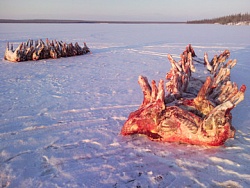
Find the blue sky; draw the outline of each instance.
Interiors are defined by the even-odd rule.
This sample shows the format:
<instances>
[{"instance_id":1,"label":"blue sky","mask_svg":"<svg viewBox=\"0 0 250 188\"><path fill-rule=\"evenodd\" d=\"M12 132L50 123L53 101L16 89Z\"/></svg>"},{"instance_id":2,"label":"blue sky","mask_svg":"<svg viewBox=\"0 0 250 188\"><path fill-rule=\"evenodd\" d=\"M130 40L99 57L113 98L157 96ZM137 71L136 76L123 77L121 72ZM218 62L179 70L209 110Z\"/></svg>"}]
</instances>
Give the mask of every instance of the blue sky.
<instances>
[{"instance_id":1,"label":"blue sky","mask_svg":"<svg viewBox=\"0 0 250 188\"><path fill-rule=\"evenodd\" d=\"M115 21L119 20L136 21L183 21L207 18L211 18L238 13L250 13L250 0L66 0L0 0L0 19L35 19L39 18L46 19L70 19L93 20L111 20Z\"/></svg>"}]
</instances>

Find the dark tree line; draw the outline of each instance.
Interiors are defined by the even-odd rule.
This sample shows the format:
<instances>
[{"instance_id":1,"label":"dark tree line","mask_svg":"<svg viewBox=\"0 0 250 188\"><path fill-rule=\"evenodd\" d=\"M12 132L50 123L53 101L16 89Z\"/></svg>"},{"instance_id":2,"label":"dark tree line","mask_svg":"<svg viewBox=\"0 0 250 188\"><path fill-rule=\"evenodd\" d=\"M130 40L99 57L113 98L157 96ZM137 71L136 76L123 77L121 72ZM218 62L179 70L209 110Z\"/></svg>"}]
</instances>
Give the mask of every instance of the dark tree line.
<instances>
[{"instance_id":1,"label":"dark tree line","mask_svg":"<svg viewBox=\"0 0 250 188\"><path fill-rule=\"evenodd\" d=\"M231 23L235 24L239 22L250 22L250 14L247 13L243 14L239 13L241 14L235 14L221 17L210 19L195 20L191 21L187 21L187 23L200 24L216 24L214 23L225 24Z\"/></svg>"}]
</instances>

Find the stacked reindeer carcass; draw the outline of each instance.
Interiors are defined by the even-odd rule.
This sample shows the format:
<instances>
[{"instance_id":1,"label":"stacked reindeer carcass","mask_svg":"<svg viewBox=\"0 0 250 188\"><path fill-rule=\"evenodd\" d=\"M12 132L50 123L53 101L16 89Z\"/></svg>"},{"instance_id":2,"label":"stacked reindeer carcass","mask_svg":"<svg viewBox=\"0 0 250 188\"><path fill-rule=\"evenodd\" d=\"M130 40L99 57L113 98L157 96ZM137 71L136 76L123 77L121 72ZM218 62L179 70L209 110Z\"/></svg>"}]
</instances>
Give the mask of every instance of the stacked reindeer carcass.
<instances>
[{"instance_id":1,"label":"stacked reindeer carcass","mask_svg":"<svg viewBox=\"0 0 250 188\"><path fill-rule=\"evenodd\" d=\"M85 42L83 47L82 47L76 42L74 46L72 43L67 44L65 42L53 40L50 42L47 38L45 44L41 39L34 41L29 39L27 42L19 44L15 51L12 43L11 46L8 42L7 44L4 59L12 62L16 62L34 60L47 59L52 58L54 59L62 57L67 57L79 55L83 55L89 53L90 51Z\"/></svg>"},{"instance_id":2,"label":"stacked reindeer carcass","mask_svg":"<svg viewBox=\"0 0 250 188\"><path fill-rule=\"evenodd\" d=\"M222 145L229 138L234 138L235 130L231 124L232 118L231 110L240 102L244 99L244 93L246 89L246 85L242 85L238 90L238 85L230 80L230 71L236 63L236 60L229 60L226 64L225 62L231 53L226 49L220 56L214 56L210 63L206 52L204 56L204 65L210 71L211 75L206 77L204 80L192 76L191 72L195 71L193 60L195 53L190 44L186 49L181 56L181 60L177 62L168 54L168 58L172 66L170 71L166 77L168 81L166 85L167 94L165 96L164 81L160 80L158 88L156 82L152 81L151 87L146 77L140 76L138 81L142 89L144 97L142 105L134 112L130 114L121 131L122 135L142 134L146 135L152 140L171 142L176 142L200 145L213 146Z\"/></svg>"}]
</instances>

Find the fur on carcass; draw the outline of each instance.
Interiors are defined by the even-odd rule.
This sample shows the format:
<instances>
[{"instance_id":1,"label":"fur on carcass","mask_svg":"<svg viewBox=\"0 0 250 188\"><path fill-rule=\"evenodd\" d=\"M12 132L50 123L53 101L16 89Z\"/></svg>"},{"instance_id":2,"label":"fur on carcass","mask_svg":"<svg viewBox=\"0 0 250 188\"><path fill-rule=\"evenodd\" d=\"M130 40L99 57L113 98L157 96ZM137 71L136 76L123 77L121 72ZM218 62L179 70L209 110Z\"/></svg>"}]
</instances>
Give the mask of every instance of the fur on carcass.
<instances>
[{"instance_id":1,"label":"fur on carcass","mask_svg":"<svg viewBox=\"0 0 250 188\"><path fill-rule=\"evenodd\" d=\"M234 137L235 131L234 127L231 125L232 115L230 112L236 105L244 99L244 95L246 88L244 84L238 89L237 84L230 81L230 71L236 63L236 60L229 60L226 64L225 62L231 53L226 49L221 55L214 57L210 63L206 52L204 56L204 65L212 74L206 77L205 82L191 76L195 69L193 62L195 55L193 48L189 44L181 56L181 60L177 63L169 54L168 57L172 67L166 78L168 81L166 85L166 95L164 87L164 80L160 80L158 88L155 81L150 85L147 78L143 76L139 76L138 82L142 89L144 98L141 106L134 112L130 114L121 131L122 135L142 134L147 135L149 139L158 141L169 142L177 142L197 145L214 146L223 145L227 139Z\"/></svg>"},{"instance_id":2,"label":"fur on carcass","mask_svg":"<svg viewBox=\"0 0 250 188\"><path fill-rule=\"evenodd\" d=\"M21 51L23 44L22 42L18 47L17 47L15 51L13 50L13 46L12 44L10 49L9 47L9 43L7 43L5 52L4 57L5 60L8 60L14 62L20 62L21 60Z\"/></svg>"}]
</instances>

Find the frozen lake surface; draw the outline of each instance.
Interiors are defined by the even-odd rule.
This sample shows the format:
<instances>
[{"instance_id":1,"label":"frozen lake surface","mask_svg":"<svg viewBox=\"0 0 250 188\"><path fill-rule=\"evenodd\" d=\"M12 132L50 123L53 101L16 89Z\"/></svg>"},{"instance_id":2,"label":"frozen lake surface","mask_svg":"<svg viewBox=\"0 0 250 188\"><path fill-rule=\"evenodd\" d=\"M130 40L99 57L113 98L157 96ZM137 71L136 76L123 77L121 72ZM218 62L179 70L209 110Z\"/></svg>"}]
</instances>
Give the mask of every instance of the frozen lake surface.
<instances>
[{"instance_id":1,"label":"frozen lake surface","mask_svg":"<svg viewBox=\"0 0 250 188\"><path fill-rule=\"evenodd\" d=\"M133 187L250 187L250 46L250 26L196 25L153 25L92 24L0 24L0 153L0 187ZM237 131L235 138L228 140L223 147L204 147L173 143L164 143L152 142L143 136L121 137L119 133L130 112L136 110L142 102L142 93L137 81L139 75L147 76L149 80L156 80L163 79L171 67L167 59L167 54L172 54L176 59L190 42L199 58L203 58L203 53L207 52L210 58L226 49L230 50L232 59L237 59L238 63L231 72L231 79L239 85L246 84L247 88L244 101L239 104L233 111L233 124ZM85 40L93 54L68 58L12 63L3 60L5 48L7 41L16 45L29 39L55 39L67 42L78 42L82 45Z\"/></svg>"}]
</instances>

